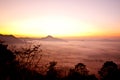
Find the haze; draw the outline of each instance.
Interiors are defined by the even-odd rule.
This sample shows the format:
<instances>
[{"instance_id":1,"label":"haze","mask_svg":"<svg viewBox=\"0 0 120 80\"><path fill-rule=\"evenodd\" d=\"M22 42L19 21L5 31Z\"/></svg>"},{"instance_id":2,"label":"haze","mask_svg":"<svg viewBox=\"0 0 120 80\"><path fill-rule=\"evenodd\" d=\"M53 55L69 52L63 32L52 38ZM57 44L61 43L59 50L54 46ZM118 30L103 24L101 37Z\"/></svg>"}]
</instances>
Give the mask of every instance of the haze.
<instances>
[{"instance_id":1,"label":"haze","mask_svg":"<svg viewBox=\"0 0 120 80\"><path fill-rule=\"evenodd\" d=\"M60 41L45 41L35 40L31 40L26 42L30 43L26 45L24 45L22 44L23 45L19 48L19 47L21 44L16 44L16 47L11 47L12 50L14 48L16 51L18 46L18 49L21 49L24 47L22 46L27 47L29 47L29 45L39 45L40 43L41 47L40 47L42 50L42 58L40 62L40 66L41 64L42 66L52 61L56 61L58 62L57 67L66 67L70 68L75 66L74 65L80 62L85 64L90 72L91 73L97 74L98 70L102 67L103 63L107 61L113 61L119 65L120 65L120 48L119 50L120 45L120 41L115 41L117 42L113 41L103 40L99 40L93 41L95 40L76 41L70 41L66 42ZM39 56L39 52L38 54L35 54ZM37 60L37 58L34 59Z\"/></svg>"}]
</instances>

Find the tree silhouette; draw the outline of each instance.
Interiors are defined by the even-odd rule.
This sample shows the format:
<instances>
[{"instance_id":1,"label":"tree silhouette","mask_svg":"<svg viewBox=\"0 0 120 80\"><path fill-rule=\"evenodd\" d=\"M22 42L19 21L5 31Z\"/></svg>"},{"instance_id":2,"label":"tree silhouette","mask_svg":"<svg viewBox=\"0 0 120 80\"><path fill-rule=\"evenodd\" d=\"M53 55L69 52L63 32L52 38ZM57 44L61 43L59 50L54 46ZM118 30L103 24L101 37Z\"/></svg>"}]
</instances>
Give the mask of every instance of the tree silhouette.
<instances>
[{"instance_id":1,"label":"tree silhouette","mask_svg":"<svg viewBox=\"0 0 120 80\"><path fill-rule=\"evenodd\" d=\"M76 64L74 69L70 69L69 75L68 76L68 80L96 80L98 79L94 76L96 75L89 75L88 72L89 72L86 67L87 66L82 63L78 63L77 66Z\"/></svg>"},{"instance_id":2,"label":"tree silhouette","mask_svg":"<svg viewBox=\"0 0 120 80\"><path fill-rule=\"evenodd\" d=\"M46 77L47 75L47 80L57 80L57 72L55 68L55 67L57 63L57 62L54 61L49 63L50 66L48 68L47 74Z\"/></svg>"},{"instance_id":3,"label":"tree silhouette","mask_svg":"<svg viewBox=\"0 0 120 80\"><path fill-rule=\"evenodd\" d=\"M4 44L0 43L0 80L6 80L10 78L13 78L13 74L14 74L17 66L16 67L17 61L15 61L16 56L9 50L7 49L7 45L2 45ZM14 75L14 76L15 76L16 75Z\"/></svg>"},{"instance_id":4,"label":"tree silhouette","mask_svg":"<svg viewBox=\"0 0 120 80\"><path fill-rule=\"evenodd\" d=\"M81 75L83 76L87 76L89 71L87 70L86 65L85 65L82 63L77 63L79 64L75 65L75 72L77 72Z\"/></svg>"},{"instance_id":5,"label":"tree silhouette","mask_svg":"<svg viewBox=\"0 0 120 80\"><path fill-rule=\"evenodd\" d=\"M42 57L42 52L41 45L31 45L27 46L26 44L26 47L22 47L22 48L18 50L14 50L13 48L13 51L16 56L16 60L19 61L20 65L18 66L25 67L31 69L37 69L38 71L39 66L38 66Z\"/></svg>"},{"instance_id":6,"label":"tree silhouette","mask_svg":"<svg viewBox=\"0 0 120 80\"><path fill-rule=\"evenodd\" d=\"M120 70L118 68L117 64L112 61L106 61L103 65L101 69L100 68L100 72L99 70L98 72L100 76L101 80L120 80Z\"/></svg>"},{"instance_id":7,"label":"tree silhouette","mask_svg":"<svg viewBox=\"0 0 120 80\"><path fill-rule=\"evenodd\" d=\"M22 66L21 68L19 61L16 60L16 55L13 55L15 54L11 51L7 49L7 45L0 44L0 80L42 80L40 79L44 80L42 75L37 72L38 71L31 70L28 68L25 67L27 66Z\"/></svg>"}]
</instances>

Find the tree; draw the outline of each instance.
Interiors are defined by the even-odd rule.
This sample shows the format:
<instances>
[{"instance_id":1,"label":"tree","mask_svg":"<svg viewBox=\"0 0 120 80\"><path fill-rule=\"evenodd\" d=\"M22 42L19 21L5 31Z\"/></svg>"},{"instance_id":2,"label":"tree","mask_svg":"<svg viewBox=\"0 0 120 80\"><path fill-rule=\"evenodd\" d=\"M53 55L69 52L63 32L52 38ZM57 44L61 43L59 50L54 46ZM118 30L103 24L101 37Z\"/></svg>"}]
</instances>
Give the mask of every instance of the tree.
<instances>
[{"instance_id":1,"label":"tree","mask_svg":"<svg viewBox=\"0 0 120 80\"><path fill-rule=\"evenodd\" d=\"M47 75L47 80L57 80L57 72L55 68L55 67L57 63L58 62L53 61L49 63L48 72L47 70L47 74L46 77Z\"/></svg>"},{"instance_id":2,"label":"tree","mask_svg":"<svg viewBox=\"0 0 120 80\"><path fill-rule=\"evenodd\" d=\"M77 72L81 75L83 76L87 76L89 71L87 70L86 65L85 65L82 63L77 63L79 64L75 65L75 72Z\"/></svg>"},{"instance_id":3,"label":"tree","mask_svg":"<svg viewBox=\"0 0 120 80\"><path fill-rule=\"evenodd\" d=\"M7 49L7 45L0 44L0 80L44 80L42 75L38 73L38 72L34 70L30 70L28 67L24 66L21 67L19 62L20 61L16 60L16 55L18 54L16 54L11 51ZM31 50L33 50L33 51L37 49L35 48ZM28 62L27 64L29 64Z\"/></svg>"},{"instance_id":4,"label":"tree","mask_svg":"<svg viewBox=\"0 0 120 80\"><path fill-rule=\"evenodd\" d=\"M99 70L98 72L100 76L101 80L120 80L120 72L118 68L117 64L112 61L106 61L103 65L101 69L100 68L100 72Z\"/></svg>"},{"instance_id":5,"label":"tree","mask_svg":"<svg viewBox=\"0 0 120 80\"><path fill-rule=\"evenodd\" d=\"M27 67L25 68L33 69L37 69L40 67L38 66L42 57L42 52L41 45L27 45L29 46L25 45L25 47L20 48L22 49L16 50L13 49L13 51L16 56L16 60L19 61L20 65L18 65L22 67L20 68L24 67L23 68Z\"/></svg>"},{"instance_id":6,"label":"tree","mask_svg":"<svg viewBox=\"0 0 120 80\"><path fill-rule=\"evenodd\" d=\"M69 75L68 76L68 80L86 80L88 75L88 71L86 67L87 66L82 63L78 63L77 66L76 64L74 69L70 69Z\"/></svg>"},{"instance_id":7,"label":"tree","mask_svg":"<svg viewBox=\"0 0 120 80\"><path fill-rule=\"evenodd\" d=\"M14 72L15 73L17 61L15 61L16 56L9 50L7 49L7 45L4 45L0 43L0 80L7 80L9 78L13 78L13 73L14 75L15 77L15 75Z\"/></svg>"}]
</instances>

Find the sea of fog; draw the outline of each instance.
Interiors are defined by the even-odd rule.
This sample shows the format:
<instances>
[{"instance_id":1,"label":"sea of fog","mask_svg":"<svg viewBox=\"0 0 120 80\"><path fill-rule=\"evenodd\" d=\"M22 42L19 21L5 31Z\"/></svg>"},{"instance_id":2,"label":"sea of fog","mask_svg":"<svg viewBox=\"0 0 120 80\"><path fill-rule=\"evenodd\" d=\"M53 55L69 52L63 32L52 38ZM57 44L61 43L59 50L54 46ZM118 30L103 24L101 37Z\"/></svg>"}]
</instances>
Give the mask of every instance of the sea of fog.
<instances>
[{"instance_id":1,"label":"sea of fog","mask_svg":"<svg viewBox=\"0 0 120 80\"><path fill-rule=\"evenodd\" d=\"M64 42L52 41L43 41L35 40L31 40L30 42L29 40L27 44L33 45L37 45L40 44L41 46L42 51L42 55L43 55L41 60L45 63L47 63L51 61L55 61L59 62L57 64L58 67L75 67L73 66L77 64L77 63L81 63L80 62L85 64L88 69L91 73L96 73L96 75L98 71L102 66L105 61L113 61L119 65L120 63L120 41L99 41L101 40L95 41L90 40L82 41L68 41Z\"/></svg>"}]
</instances>

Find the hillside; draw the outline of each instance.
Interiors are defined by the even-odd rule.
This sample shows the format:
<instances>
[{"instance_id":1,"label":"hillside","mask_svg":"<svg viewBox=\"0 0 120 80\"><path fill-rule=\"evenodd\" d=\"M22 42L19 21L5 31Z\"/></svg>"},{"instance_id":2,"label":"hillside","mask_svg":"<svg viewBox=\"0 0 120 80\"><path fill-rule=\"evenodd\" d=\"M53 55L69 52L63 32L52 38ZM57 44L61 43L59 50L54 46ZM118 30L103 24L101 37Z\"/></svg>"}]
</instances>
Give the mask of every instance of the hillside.
<instances>
[{"instance_id":1,"label":"hillside","mask_svg":"<svg viewBox=\"0 0 120 80\"><path fill-rule=\"evenodd\" d=\"M23 43L23 41L19 39L12 35L4 35L0 34L0 42L9 43Z\"/></svg>"}]
</instances>

